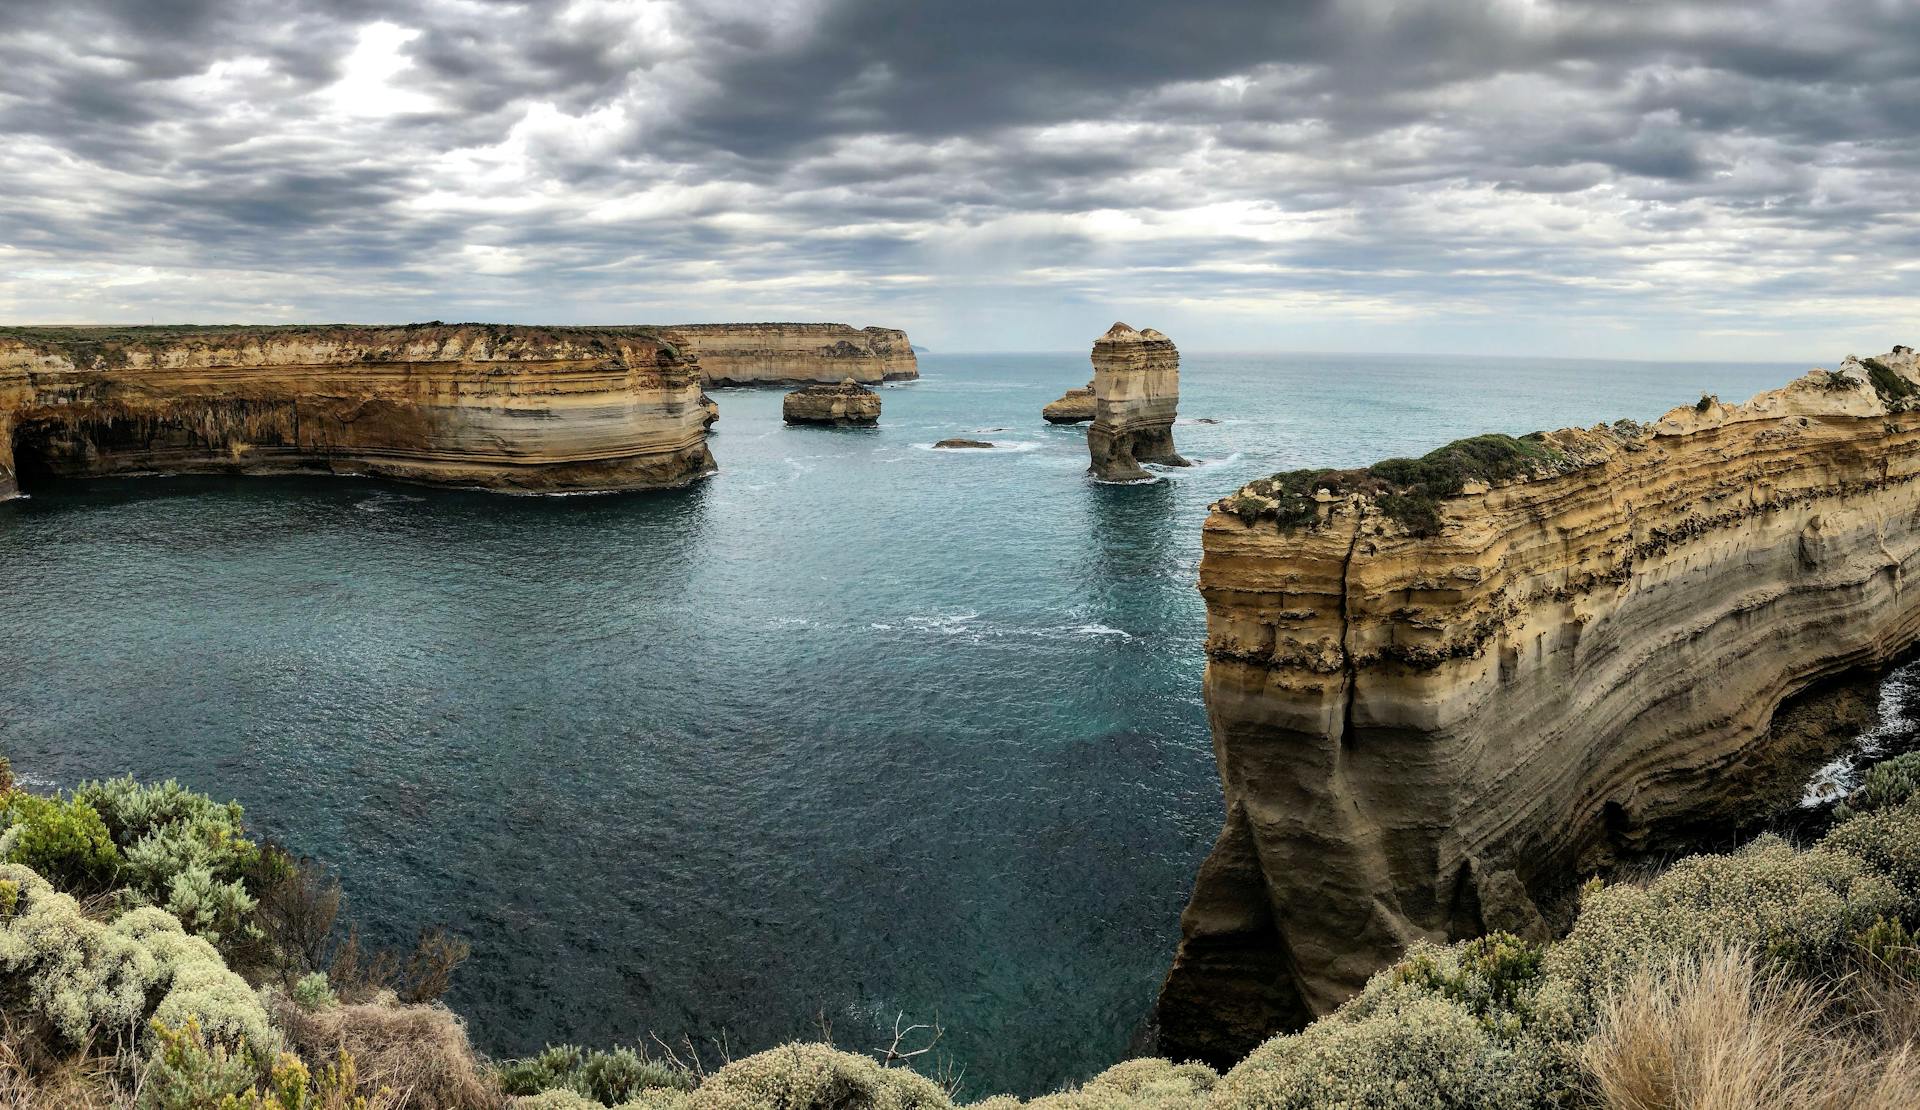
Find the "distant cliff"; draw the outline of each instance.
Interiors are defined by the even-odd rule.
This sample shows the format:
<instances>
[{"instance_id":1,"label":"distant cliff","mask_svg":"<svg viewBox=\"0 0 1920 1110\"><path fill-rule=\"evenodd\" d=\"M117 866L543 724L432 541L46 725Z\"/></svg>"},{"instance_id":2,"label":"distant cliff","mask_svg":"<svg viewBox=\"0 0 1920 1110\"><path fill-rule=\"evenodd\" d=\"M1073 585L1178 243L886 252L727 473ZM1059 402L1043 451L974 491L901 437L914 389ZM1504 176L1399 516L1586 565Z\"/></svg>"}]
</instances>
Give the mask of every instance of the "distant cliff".
<instances>
[{"instance_id":1,"label":"distant cliff","mask_svg":"<svg viewBox=\"0 0 1920 1110\"><path fill-rule=\"evenodd\" d=\"M1645 427L1628 423L1525 437L1484 436L1359 471L1299 471L1258 481L1216 504L1205 525L1200 584L1208 609L1206 697L1227 807L1226 823L1183 916L1184 939L1160 1000L1162 1048L1172 1055L1231 1060L1271 1033L1329 1011L1411 943L1503 930L1542 937L1565 919L1570 886L1613 863L1728 836L1796 796L1805 772L1849 737L1797 709L1873 674L1920 637L1920 592L1905 586L1920 557L1920 361L1903 349L1816 372L1736 406L1705 398Z\"/></svg>"},{"instance_id":2,"label":"distant cliff","mask_svg":"<svg viewBox=\"0 0 1920 1110\"><path fill-rule=\"evenodd\" d=\"M849 378L861 384L919 378L915 352L904 331L874 327L856 329L844 324L769 323L673 325L660 329L697 359L708 384L719 386L735 385L837 383Z\"/></svg>"},{"instance_id":3,"label":"distant cliff","mask_svg":"<svg viewBox=\"0 0 1920 1110\"><path fill-rule=\"evenodd\" d=\"M698 368L655 331L641 328L561 328L435 324L398 327L0 328L0 497L17 492L16 471L93 475L144 471L273 473L307 471L371 474L411 481L534 492L630 489L681 485L715 469L707 447Z\"/></svg>"}]
</instances>

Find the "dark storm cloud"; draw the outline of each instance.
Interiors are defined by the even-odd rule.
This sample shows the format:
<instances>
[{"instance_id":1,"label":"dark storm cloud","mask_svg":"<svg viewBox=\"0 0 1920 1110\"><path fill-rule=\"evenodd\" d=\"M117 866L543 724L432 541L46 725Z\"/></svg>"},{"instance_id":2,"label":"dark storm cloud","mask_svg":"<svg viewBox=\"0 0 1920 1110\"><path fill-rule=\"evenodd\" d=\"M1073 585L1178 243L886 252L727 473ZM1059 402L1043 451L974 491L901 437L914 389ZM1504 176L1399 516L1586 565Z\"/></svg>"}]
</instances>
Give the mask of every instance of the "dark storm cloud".
<instances>
[{"instance_id":1,"label":"dark storm cloud","mask_svg":"<svg viewBox=\"0 0 1920 1110\"><path fill-rule=\"evenodd\" d=\"M915 4L894 0L0 0L0 317L508 315L544 319L793 314L897 320L941 336L965 325L947 304L1001 305L1029 331L1006 345L1046 345L1079 333L1033 322L1035 304L1175 303L1227 345L1314 314L1405 323L1432 314L1664 320L1666 329L1883 327L1912 311L1920 84L1920 0L1603 2L1315 0L994 0Z\"/></svg>"}]
</instances>

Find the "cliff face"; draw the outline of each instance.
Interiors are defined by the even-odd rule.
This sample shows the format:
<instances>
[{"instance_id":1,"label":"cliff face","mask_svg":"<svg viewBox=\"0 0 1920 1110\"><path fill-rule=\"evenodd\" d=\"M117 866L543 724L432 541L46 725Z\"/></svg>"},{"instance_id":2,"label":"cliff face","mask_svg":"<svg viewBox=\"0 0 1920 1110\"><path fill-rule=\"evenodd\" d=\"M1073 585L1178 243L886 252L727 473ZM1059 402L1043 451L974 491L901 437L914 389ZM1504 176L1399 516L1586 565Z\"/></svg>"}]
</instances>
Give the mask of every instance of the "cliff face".
<instances>
[{"instance_id":1,"label":"cliff face","mask_svg":"<svg viewBox=\"0 0 1920 1110\"><path fill-rule=\"evenodd\" d=\"M1484 437L1361 472L1300 472L1258 482L1216 504L1205 525L1200 587L1209 610L1205 690L1228 815L1183 919L1183 941L1159 1002L1163 1047L1174 1056L1232 1059L1275 1031L1332 1009L1413 940L1457 938L1497 929L1544 935L1580 878L1623 860L1727 834L1796 796L1805 771L1847 740L1802 707L1849 692L1920 636L1920 592L1904 585L1920 549L1920 361L1905 350L1813 374L1738 406L1708 402L1675 410L1650 427L1625 424L1525 438Z\"/></svg>"},{"instance_id":2,"label":"cliff face","mask_svg":"<svg viewBox=\"0 0 1920 1110\"><path fill-rule=\"evenodd\" d=\"M1123 323L1117 323L1094 343L1091 355L1094 368L1094 422L1087 433L1093 475L1104 481L1133 481L1151 476L1138 464L1148 462L1182 466L1188 464L1174 449L1172 430L1178 399L1178 351L1169 338L1154 330L1137 331Z\"/></svg>"},{"instance_id":3,"label":"cliff face","mask_svg":"<svg viewBox=\"0 0 1920 1110\"><path fill-rule=\"evenodd\" d=\"M871 327L859 330L843 324L678 324L662 329L674 342L697 358L709 385L738 385L836 383L848 378L863 384L919 378L917 359L906 334L900 330Z\"/></svg>"},{"instance_id":4,"label":"cliff face","mask_svg":"<svg viewBox=\"0 0 1920 1110\"><path fill-rule=\"evenodd\" d=\"M371 474L412 481L534 492L648 488L681 485L715 469L706 444L698 367L650 329L422 325L406 327L0 329L0 493L17 492L18 469L77 476L137 471L333 472Z\"/></svg>"}]
</instances>

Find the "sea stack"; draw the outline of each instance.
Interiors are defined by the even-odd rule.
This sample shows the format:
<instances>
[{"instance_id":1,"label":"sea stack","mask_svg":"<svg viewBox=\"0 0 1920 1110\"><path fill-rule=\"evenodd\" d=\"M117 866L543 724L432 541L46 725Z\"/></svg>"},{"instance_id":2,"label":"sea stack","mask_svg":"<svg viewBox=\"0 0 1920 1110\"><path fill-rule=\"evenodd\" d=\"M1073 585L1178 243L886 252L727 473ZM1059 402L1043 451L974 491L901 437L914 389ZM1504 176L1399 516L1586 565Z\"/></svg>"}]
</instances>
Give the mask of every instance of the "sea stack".
<instances>
[{"instance_id":1,"label":"sea stack","mask_svg":"<svg viewBox=\"0 0 1920 1110\"><path fill-rule=\"evenodd\" d=\"M652 329L427 324L400 326L0 328L0 498L17 492L16 470L67 477L154 472L267 474L309 472L371 475L413 482L519 492L588 492L679 486L716 469L706 444L699 366Z\"/></svg>"},{"instance_id":2,"label":"sea stack","mask_svg":"<svg viewBox=\"0 0 1920 1110\"><path fill-rule=\"evenodd\" d=\"M848 378L836 385L812 385L788 393L783 400L783 417L786 423L851 427L869 427L877 425L881 412L881 400L878 393Z\"/></svg>"},{"instance_id":3,"label":"sea stack","mask_svg":"<svg viewBox=\"0 0 1920 1110\"><path fill-rule=\"evenodd\" d=\"M1331 1011L1414 942L1460 939L1498 930L1541 939L1566 923L1582 881L1624 864L1726 843L1796 804L1810 772L1858 738L1857 700L1871 715L1876 676L1920 639L1920 528L1920 361L1906 348L1808 375L1736 406L1702 399L1646 427L1628 422L1512 438L1488 434L1362 470L1296 471L1257 481L1215 504L1205 524L1199 583L1208 611L1204 691L1224 793L1226 822L1183 915L1183 940L1159 1001L1160 1047L1169 1057L1231 1061L1274 1033Z\"/></svg>"},{"instance_id":4,"label":"sea stack","mask_svg":"<svg viewBox=\"0 0 1920 1110\"><path fill-rule=\"evenodd\" d=\"M1175 450L1172 434L1178 399L1178 351L1169 337L1151 329L1140 331L1118 322L1093 344L1091 356L1094 368L1094 422L1087 434L1093 476L1104 481L1133 481L1151 477L1140 464L1149 462L1177 466L1190 465Z\"/></svg>"},{"instance_id":5,"label":"sea stack","mask_svg":"<svg viewBox=\"0 0 1920 1110\"><path fill-rule=\"evenodd\" d=\"M1060 398L1043 407L1042 415L1047 422L1060 425L1070 425L1094 420L1096 413L1094 382L1090 381L1085 388L1070 389Z\"/></svg>"}]
</instances>

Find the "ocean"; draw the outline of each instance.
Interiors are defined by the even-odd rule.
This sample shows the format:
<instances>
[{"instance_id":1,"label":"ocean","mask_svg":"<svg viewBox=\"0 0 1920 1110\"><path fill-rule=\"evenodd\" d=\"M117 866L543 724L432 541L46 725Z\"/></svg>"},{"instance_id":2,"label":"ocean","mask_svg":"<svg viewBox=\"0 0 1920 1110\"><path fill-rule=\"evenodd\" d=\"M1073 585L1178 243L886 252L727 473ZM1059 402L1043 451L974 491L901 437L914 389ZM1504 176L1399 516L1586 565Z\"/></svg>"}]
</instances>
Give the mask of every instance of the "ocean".
<instances>
[{"instance_id":1,"label":"ocean","mask_svg":"<svg viewBox=\"0 0 1920 1110\"><path fill-rule=\"evenodd\" d=\"M1710 391L1732 401L1785 382L1806 366L1373 355L1187 355L1177 444L1197 465L1136 486L1089 481L1083 427L1045 426L1039 407L1090 377L1086 354L923 355L923 380L884 387L882 426L867 431L783 427L778 390L717 390L716 477L670 493L534 499L345 479L145 478L45 484L0 509L0 748L27 782L47 786L130 772L240 800L265 836L336 867L367 941L406 946L423 925L448 925L474 949L449 998L486 1052L523 1055L548 1043L691 1042L711 1061L826 1032L846 1049L884 1048L897 1021L939 1026L938 1049L972 1092L1038 1093L1102 1070L1141 1036L1178 935L1178 915L1222 815L1201 691L1205 613L1194 583L1207 504L1268 472L1421 453L1459 436L1653 417ZM949 435L995 441L993 451L931 449Z\"/></svg>"}]
</instances>

